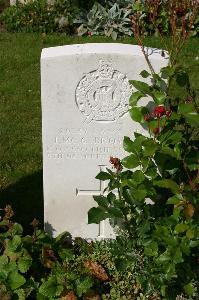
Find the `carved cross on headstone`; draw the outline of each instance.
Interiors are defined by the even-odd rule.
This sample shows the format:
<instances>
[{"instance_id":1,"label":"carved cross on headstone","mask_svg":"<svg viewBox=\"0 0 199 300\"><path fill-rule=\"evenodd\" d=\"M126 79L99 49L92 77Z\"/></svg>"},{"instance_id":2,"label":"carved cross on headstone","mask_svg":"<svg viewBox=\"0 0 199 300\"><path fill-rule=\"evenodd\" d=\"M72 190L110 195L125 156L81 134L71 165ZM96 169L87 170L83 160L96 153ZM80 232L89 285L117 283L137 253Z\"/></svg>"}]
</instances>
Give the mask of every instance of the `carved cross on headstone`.
<instances>
[{"instance_id":1,"label":"carved cross on headstone","mask_svg":"<svg viewBox=\"0 0 199 300\"><path fill-rule=\"evenodd\" d=\"M106 187L107 186L105 181L101 181L100 179L100 183L99 188L98 190L84 190L76 189L76 195L79 196L98 196L106 194L104 192L104 191ZM107 220L103 220L105 221L101 221L99 225L99 234L97 239L102 239L106 238L106 232L105 232L107 225L108 227L109 221ZM100 171L106 171L106 167L108 166L103 165L99 165Z\"/></svg>"}]
</instances>

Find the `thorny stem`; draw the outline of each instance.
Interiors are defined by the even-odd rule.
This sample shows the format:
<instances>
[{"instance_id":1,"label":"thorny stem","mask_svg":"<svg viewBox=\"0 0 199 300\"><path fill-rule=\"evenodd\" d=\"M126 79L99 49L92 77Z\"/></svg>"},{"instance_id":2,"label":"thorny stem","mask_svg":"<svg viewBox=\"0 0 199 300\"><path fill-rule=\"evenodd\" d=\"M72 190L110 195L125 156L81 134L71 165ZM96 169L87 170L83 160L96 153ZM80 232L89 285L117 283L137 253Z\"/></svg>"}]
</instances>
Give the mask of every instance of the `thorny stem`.
<instances>
[{"instance_id":1,"label":"thorny stem","mask_svg":"<svg viewBox=\"0 0 199 300\"><path fill-rule=\"evenodd\" d=\"M148 57L148 56L145 51L143 43L139 36L137 36L137 40L139 45L141 48L143 54L148 65L150 70L153 77L153 79L155 74L156 74L154 69Z\"/></svg>"},{"instance_id":2,"label":"thorny stem","mask_svg":"<svg viewBox=\"0 0 199 300\"><path fill-rule=\"evenodd\" d=\"M137 15L135 15L132 19L132 29L134 33L135 39L136 39L138 44L141 48L141 50L143 54L148 65L151 72L151 75L154 77L152 78L156 77L153 75L155 75L155 71L148 57L148 56L145 51L143 42L142 37L140 31L140 25L137 18Z\"/></svg>"}]
</instances>

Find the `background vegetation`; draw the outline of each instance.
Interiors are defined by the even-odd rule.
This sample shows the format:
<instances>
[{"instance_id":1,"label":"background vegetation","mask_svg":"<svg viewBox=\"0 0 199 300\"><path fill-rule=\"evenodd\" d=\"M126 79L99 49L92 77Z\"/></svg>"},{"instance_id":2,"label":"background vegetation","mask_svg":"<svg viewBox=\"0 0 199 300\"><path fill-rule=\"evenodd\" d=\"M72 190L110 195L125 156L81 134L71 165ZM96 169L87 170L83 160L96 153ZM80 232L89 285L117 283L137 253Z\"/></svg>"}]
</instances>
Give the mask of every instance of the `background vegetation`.
<instances>
[{"instance_id":1,"label":"background vegetation","mask_svg":"<svg viewBox=\"0 0 199 300\"><path fill-rule=\"evenodd\" d=\"M163 1L159 0L152 1L116 0L118 1L106 0L95 1L91 0L87 1L77 0L56 0L50 5L47 0L36 0L34 1L28 1L23 4L17 1L16 5L7 9L1 14L0 19L6 30L13 32L43 32L47 33L58 32L63 32L71 34L86 35L95 35L110 36L114 39L123 36L131 36L133 33L131 29L132 25L132 21L135 16L139 19L142 26L142 30L145 35L159 35L160 32L165 35L169 35L171 31L171 27L169 21L170 15L168 3L173 2L177 15L187 20L192 18L193 20L186 29L191 32L192 36L197 36L199 31L199 5L197 1L193 0L184 0L178 4L178 1ZM155 22L151 15L155 13ZM4 6L2 1L2 10Z\"/></svg>"}]
</instances>

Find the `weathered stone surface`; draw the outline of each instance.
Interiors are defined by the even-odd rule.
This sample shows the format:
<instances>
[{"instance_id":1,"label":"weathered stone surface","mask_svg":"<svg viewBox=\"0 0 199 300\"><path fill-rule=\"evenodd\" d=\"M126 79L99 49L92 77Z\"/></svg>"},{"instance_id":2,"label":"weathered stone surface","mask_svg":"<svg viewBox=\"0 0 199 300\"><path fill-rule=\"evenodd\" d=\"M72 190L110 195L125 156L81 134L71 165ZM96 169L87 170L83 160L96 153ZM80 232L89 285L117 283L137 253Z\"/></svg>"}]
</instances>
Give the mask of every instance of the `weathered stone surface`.
<instances>
[{"instance_id":1,"label":"weathered stone surface","mask_svg":"<svg viewBox=\"0 0 199 300\"><path fill-rule=\"evenodd\" d=\"M87 238L112 237L113 235L108 223L103 221L101 225L87 225L87 211L95 204L91 195L99 195L103 190L105 184L94 179L98 172L110 166L109 161L110 156L123 158L125 154L121 147L124 135L133 137L135 131L143 132L143 128L131 120L128 114L128 101L132 88L129 84L130 79L141 79L140 72L144 69L148 69L143 54L138 46L119 44L85 44L83 45L74 45L43 49L41 59L42 122L43 140L44 197L46 230L53 231L54 235L66 230L71 232L73 236L79 236ZM167 64L167 60L161 56L161 52L156 49L148 49L149 57L156 70Z\"/></svg>"}]
</instances>

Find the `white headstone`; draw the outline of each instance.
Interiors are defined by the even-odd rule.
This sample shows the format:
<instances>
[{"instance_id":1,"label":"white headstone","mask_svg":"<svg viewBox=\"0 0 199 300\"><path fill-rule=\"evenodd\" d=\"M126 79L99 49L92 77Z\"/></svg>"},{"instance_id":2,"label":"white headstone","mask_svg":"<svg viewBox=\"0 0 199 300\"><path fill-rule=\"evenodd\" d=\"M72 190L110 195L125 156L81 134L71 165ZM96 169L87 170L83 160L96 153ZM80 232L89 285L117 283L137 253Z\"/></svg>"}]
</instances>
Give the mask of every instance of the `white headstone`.
<instances>
[{"instance_id":1,"label":"white headstone","mask_svg":"<svg viewBox=\"0 0 199 300\"><path fill-rule=\"evenodd\" d=\"M107 166L111 168L109 161L110 156L122 158L126 155L122 149L123 136L133 136L134 131L143 132L139 124L132 121L128 113L128 101L132 89L128 81L132 79L141 80L140 73L143 69L149 69L139 46L120 44L83 44L81 45L73 45L43 49L41 59L42 122L44 194L45 227L47 231L52 231L55 236L64 231L69 231L74 236L80 236L86 238L109 238L113 236L112 230L107 222L102 222L100 226L95 224L87 225L87 211L96 204L91 196L103 194L104 182L100 182L94 177ZM157 71L167 63L159 50L149 48L149 58Z\"/></svg>"}]
</instances>

